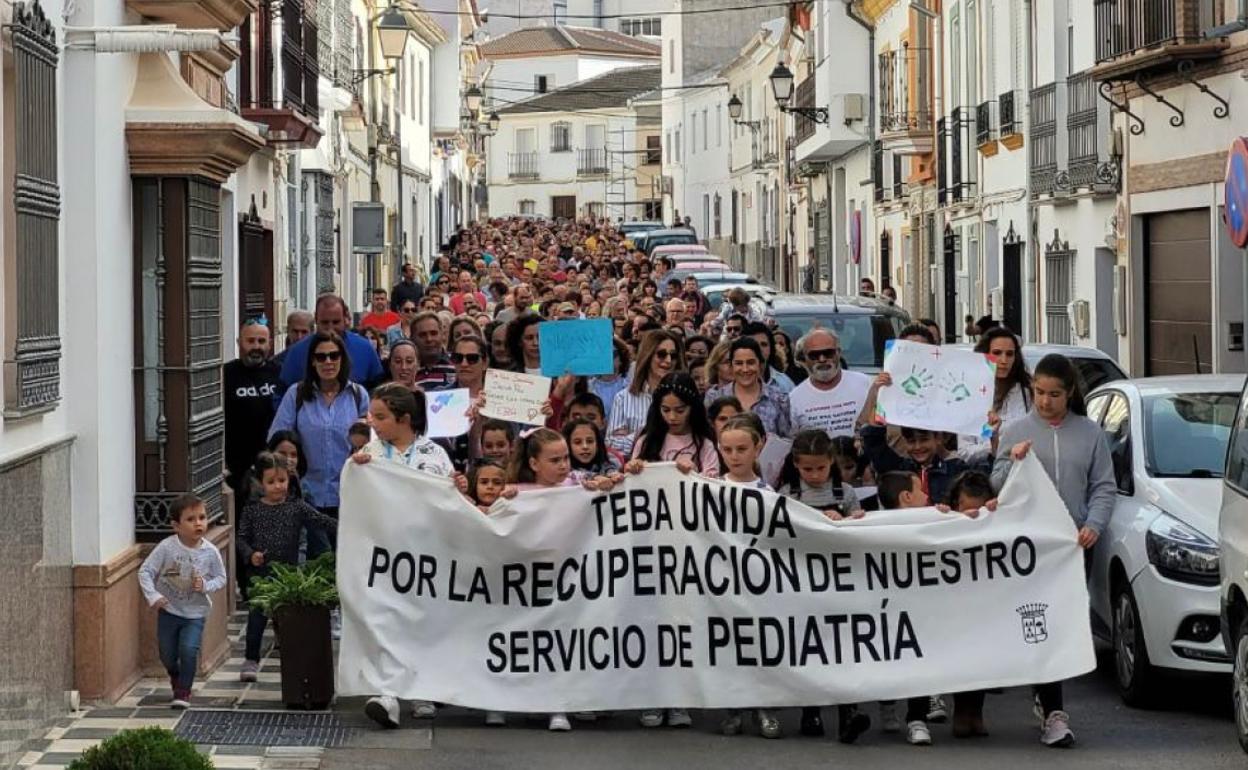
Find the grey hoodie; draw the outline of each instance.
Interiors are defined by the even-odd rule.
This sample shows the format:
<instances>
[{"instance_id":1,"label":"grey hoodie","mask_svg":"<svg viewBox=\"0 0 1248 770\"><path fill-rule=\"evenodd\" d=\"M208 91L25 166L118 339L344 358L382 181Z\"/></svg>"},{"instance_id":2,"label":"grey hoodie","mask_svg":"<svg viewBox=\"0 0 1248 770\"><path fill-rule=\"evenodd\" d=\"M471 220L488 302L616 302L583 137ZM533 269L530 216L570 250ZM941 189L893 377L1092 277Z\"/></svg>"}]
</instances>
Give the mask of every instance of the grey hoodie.
<instances>
[{"instance_id":1,"label":"grey hoodie","mask_svg":"<svg viewBox=\"0 0 1248 770\"><path fill-rule=\"evenodd\" d=\"M1011 448L1021 442L1032 441L1031 450L1052 480L1076 525L1089 527L1100 534L1108 523L1114 507L1117 489L1109 448L1100 427L1088 418L1069 413L1060 425L1054 426L1033 411L1024 418L1010 423L1002 433L992 475L993 487L999 491L1004 484L1013 463L1010 457Z\"/></svg>"}]
</instances>

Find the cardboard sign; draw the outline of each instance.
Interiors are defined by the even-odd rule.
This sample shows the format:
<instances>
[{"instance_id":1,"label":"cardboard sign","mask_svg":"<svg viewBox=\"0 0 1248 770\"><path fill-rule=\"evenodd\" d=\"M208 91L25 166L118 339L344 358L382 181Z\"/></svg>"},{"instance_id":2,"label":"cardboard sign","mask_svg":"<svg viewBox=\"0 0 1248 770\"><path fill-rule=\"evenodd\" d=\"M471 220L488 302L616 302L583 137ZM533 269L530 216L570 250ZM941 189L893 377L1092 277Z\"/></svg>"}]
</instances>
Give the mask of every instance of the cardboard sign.
<instances>
[{"instance_id":1,"label":"cardboard sign","mask_svg":"<svg viewBox=\"0 0 1248 770\"><path fill-rule=\"evenodd\" d=\"M552 383L550 378L490 368L486 372L484 387L485 402L480 411L483 416L534 425L544 425L547 417L542 414L542 406L549 399Z\"/></svg>"},{"instance_id":2,"label":"cardboard sign","mask_svg":"<svg viewBox=\"0 0 1248 770\"><path fill-rule=\"evenodd\" d=\"M612 320L606 318L581 320L574 319L544 322L539 325L539 344L542 375L549 377L558 377L568 374L591 376L612 374L614 369Z\"/></svg>"},{"instance_id":3,"label":"cardboard sign","mask_svg":"<svg viewBox=\"0 0 1248 770\"><path fill-rule=\"evenodd\" d=\"M986 424L994 393L996 365L983 354L962 350L901 340L890 340L886 343L884 369L892 375L893 385L879 391L877 402L877 418L886 424L949 432L961 435L989 437L992 429Z\"/></svg>"}]
</instances>

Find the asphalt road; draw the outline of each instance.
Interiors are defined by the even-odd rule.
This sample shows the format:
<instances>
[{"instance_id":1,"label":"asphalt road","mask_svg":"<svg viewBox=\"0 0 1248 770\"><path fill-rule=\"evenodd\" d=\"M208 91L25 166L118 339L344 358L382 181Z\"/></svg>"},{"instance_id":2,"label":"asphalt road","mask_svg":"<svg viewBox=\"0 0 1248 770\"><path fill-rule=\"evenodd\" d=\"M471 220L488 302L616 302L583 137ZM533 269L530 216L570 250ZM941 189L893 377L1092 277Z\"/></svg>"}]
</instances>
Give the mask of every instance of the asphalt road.
<instances>
[{"instance_id":1,"label":"asphalt road","mask_svg":"<svg viewBox=\"0 0 1248 770\"><path fill-rule=\"evenodd\" d=\"M513 717L506 728L485 728L480 715L452 708L442 712L431 726L406 719L399 731L371 731L356 748L327 750L321 770L385 770L407 768L458 770L589 768L602 769L678 768L684 770L769 767L796 768L852 767L856 770L911 768L1007 768L1013 770L1072 768L1211 770L1248 767L1248 758L1235 742L1227 679L1180 679L1169 682L1165 704L1151 711L1126 708L1115 694L1107 667L1067 685L1066 699L1078 745L1065 751L1041 746L1028 692L1020 688L989 697L985 711L991 736L982 739L954 740L946 725L933 725L933 747L910 747L901 735L885 735L874 728L852 747L839 744L833 736L817 739L798 736L798 710L783 711L786 738L766 741L755 732L729 738L716 733L722 711L694 712L694 728L642 730L633 712L620 713L592 724L575 723L572 733L548 733L544 719ZM835 719L835 708L824 710L829 726ZM875 721L876 709L873 704L865 708Z\"/></svg>"}]
</instances>

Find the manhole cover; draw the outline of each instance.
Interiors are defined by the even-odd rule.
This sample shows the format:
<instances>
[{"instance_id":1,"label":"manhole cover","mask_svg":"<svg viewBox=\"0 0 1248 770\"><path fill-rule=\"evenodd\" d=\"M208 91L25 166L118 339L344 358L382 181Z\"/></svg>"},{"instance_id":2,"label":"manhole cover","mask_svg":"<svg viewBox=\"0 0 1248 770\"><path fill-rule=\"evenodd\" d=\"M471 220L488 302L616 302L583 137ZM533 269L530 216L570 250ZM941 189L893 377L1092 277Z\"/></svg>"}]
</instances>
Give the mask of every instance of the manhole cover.
<instances>
[{"instance_id":1,"label":"manhole cover","mask_svg":"<svg viewBox=\"0 0 1248 770\"><path fill-rule=\"evenodd\" d=\"M177 735L197 744L218 745L340 747L359 732L360 728L342 725L339 715L330 713L303 713L279 711L209 711L186 711L174 730Z\"/></svg>"}]
</instances>

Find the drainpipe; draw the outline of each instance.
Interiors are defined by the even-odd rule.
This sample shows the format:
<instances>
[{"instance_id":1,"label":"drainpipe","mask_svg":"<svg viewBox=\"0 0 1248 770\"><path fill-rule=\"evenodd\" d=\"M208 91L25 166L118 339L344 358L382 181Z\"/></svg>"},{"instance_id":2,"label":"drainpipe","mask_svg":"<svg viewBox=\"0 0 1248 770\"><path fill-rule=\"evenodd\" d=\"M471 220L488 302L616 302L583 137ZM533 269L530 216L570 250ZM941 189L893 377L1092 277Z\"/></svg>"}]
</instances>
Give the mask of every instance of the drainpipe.
<instances>
[{"instance_id":1,"label":"drainpipe","mask_svg":"<svg viewBox=\"0 0 1248 770\"><path fill-rule=\"evenodd\" d=\"M858 8L855 4L856 0L844 0L846 16L864 28L868 34L868 100L869 104L868 117L868 166L869 180L873 188L881 181L874 178L875 167L873 157L873 145L876 134L876 86L875 57L874 53L875 45L875 30L874 25L866 20L859 12ZM829 221L832 217L831 199L829 196ZM860 276L861 272L860 264L857 269ZM831 190L831 182L829 177L829 190ZM857 293L851 290L850 295Z\"/></svg>"},{"instance_id":2,"label":"drainpipe","mask_svg":"<svg viewBox=\"0 0 1248 770\"><path fill-rule=\"evenodd\" d=\"M1039 272L1041 266L1040 243L1037 230L1036 208L1032 198L1032 152L1027 149L1027 172L1025 176L1025 200L1027 215L1027 241L1030 253L1027 261L1030 265L1028 280L1032 303L1032 313L1028 315L1030 334L1026 335L1027 341L1041 343L1040 330L1041 306ZM1022 99L1023 132L1030 147L1030 90L1033 78L1032 65L1034 41L1032 35L1032 0L1023 0L1024 46L1023 90Z\"/></svg>"}]
</instances>

